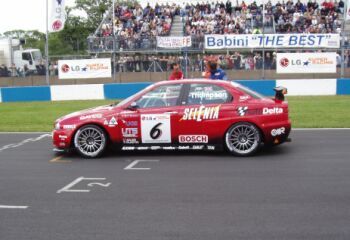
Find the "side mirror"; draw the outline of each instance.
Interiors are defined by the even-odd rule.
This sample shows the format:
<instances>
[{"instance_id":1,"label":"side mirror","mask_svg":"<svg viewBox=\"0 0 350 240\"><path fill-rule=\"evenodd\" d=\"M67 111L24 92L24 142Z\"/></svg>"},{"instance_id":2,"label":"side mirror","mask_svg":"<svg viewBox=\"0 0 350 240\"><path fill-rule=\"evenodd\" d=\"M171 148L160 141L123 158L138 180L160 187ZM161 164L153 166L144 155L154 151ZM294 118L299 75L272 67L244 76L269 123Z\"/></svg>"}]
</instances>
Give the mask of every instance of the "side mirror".
<instances>
[{"instance_id":1,"label":"side mirror","mask_svg":"<svg viewBox=\"0 0 350 240\"><path fill-rule=\"evenodd\" d=\"M126 108L130 110L135 110L139 108L139 107L136 102L133 102Z\"/></svg>"},{"instance_id":2,"label":"side mirror","mask_svg":"<svg viewBox=\"0 0 350 240\"><path fill-rule=\"evenodd\" d=\"M30 65L33 65L33 61L31 59L29 62Z\"/></svg>"}]
</instances>

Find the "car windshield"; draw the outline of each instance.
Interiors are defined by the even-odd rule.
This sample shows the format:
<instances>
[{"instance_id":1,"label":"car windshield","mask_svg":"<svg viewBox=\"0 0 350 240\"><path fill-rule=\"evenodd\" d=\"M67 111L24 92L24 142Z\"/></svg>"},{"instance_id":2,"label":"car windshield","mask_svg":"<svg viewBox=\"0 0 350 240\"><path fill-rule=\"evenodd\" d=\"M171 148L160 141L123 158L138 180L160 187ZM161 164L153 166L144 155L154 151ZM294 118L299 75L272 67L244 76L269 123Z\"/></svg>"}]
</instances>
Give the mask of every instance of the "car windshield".
<instances>
[{"instance_id":1,"label":"car windshield","mask_svg":"<svg viewBox=\"0 0 350 240\"><path fill-rule=\"evenodd\" d=\"M32 52L33 58L35 61L41 61L42 60L42 56L40 51L34 51Z\"/></svg>"},{"instance_id":2,"label":"car windshield","mask_svg":"<svg viewBox=\"0 0 350 240\"><path fill-rule=\"evenodd\" d=\"M142 90L134 94L123 100L119 102L114 102L116 103L111 104L111 106L121 106L125 104L135 97L137 95L141 93L146 91L154 85L151 85Z\"/></svg>"}]
</instances>

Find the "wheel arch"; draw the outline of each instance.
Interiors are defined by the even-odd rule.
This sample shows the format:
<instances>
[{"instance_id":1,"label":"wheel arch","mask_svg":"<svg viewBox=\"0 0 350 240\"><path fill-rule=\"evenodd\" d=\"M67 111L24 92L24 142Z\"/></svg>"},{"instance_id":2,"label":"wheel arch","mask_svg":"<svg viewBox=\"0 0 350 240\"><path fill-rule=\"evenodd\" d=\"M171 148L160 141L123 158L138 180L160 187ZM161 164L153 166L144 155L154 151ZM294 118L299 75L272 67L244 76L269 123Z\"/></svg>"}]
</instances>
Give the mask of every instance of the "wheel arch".
<instances>
[{"instance_id":1,"label":"wheel arch","mask_svg":"<svg viewBox=\"0 0 350 240\"><path fill-rule=\"evenodd\" d=\"M84 123L75 128L71 136L72 136L70 140L70 148L74 147L74 140L75 136L79 129L80 129L85 126L91 125L96 126L102 129L106 136L107 144L107 145L111 142L111 138L109 133L104 125L100 123L96 122L87 122L85 123Z\"/></svg>"},{"instance_id":2,"label":"wheel arch","mask_svg":"<svg viewBox=\"0 0 350 240\"><path fill-rule=\"evenodd\" d=\"M261 138L261 140L264 144L265 142L265 135L263 130L256 122L249 119L240 119L242 120L238 120L229 125L225 130L225 132L223 136L223 143L225 143L225 137L228 130L234 125L240 123L248 123L254 125L259 131Z\"/></svg>"}]
</instances>

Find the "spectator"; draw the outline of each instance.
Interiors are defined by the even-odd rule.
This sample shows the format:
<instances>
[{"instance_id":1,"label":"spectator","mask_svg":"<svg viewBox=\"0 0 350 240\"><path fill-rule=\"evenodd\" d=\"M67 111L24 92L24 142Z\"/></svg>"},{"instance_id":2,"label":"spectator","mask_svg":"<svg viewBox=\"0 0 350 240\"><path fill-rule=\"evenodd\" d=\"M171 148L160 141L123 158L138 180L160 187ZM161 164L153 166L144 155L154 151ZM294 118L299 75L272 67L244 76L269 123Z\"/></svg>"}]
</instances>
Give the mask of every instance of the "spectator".
<instances>
[{"instance_id":1,"label":"spectator","mask_svg":"<svg viewBox=\"0 0 350 240\"><path fill-rule=\"evenodd\" d=\"M221 69L218 65L217 61L209 61L208 64L208 68L210 73L209 78L209 79L216 80L227 80L227 76L224 70Z\"/></svg>"},{"instance_id":2,"label":"spectator","mask_svg":"<svg viewBox=\"0 0 350 240\"><path fill-rule=\"evenodd\" d=\"M169 80L179 80L183 79L183 74L180 68L180 65L177 63L173 63L171 66L172 72L169 78Z\"/></svg>"}]
</instances>

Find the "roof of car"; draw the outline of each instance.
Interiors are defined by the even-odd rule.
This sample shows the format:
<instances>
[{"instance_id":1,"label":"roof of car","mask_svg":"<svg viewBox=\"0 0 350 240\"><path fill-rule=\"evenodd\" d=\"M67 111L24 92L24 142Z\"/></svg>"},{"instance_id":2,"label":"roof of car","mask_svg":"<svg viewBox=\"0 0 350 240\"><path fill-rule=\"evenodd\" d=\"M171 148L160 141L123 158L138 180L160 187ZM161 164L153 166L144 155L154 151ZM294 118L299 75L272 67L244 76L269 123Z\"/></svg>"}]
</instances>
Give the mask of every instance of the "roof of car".
<instances>
[{"instance_id":1,"label":"roof of car","mask_svg":"<svg viewBox=\"0 0 350 240\"><path fill-rule=\"evenodd\" d=\"M231 85L232 87L232 81L222 80L213 80L201 78L195 79L188 79L176 80L166 81L162 81L155 83L158 85L168 84L175 83L198 83L218 83L224 85Z\"/></svg>"}]
</instances>

